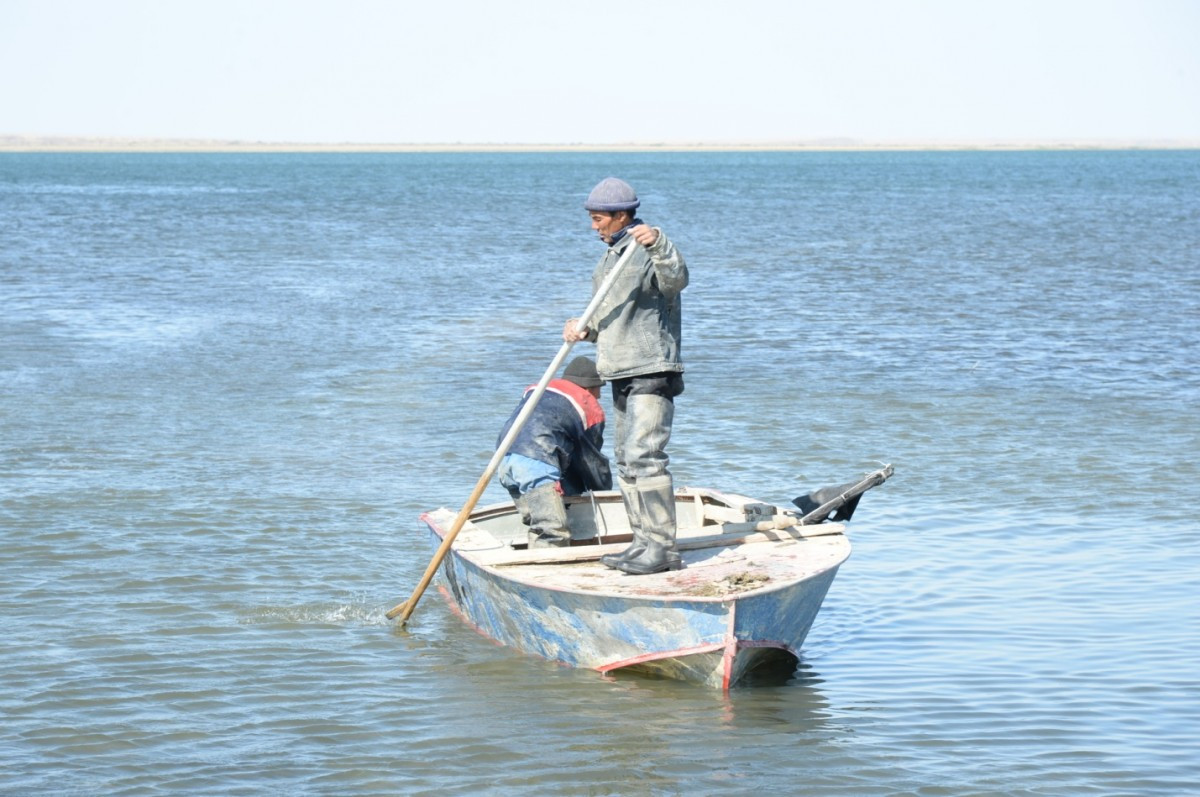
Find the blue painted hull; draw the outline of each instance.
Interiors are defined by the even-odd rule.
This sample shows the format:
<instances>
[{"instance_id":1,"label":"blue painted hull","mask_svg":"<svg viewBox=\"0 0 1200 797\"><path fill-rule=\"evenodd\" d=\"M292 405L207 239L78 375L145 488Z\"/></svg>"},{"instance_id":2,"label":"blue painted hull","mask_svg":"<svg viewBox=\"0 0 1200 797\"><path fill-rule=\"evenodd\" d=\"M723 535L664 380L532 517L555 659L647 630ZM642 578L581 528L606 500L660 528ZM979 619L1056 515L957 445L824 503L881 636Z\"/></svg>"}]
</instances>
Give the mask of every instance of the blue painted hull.
<instances>
[{"instance_id":1,"label":"blue painted hull","mask_svg":"<svg viewBox=\"0 0 1200 797\"><path fill-rule=\"evenodd\" d=\"M486 636L527 653L572 666L607 672L630 670L701 682L724 689L735 685L764 661L784 661L794 668L801 647L841 562L849 552L849 543L825 555L825 564L788 579L771 570L765 586L722 594L702 579L724 578L728 584L739 557L727 556L735 565L722 564L711 550L684 553L686 569L674 574L636 577L615 575L597 563L572 563L559 567L502 567L476 561L470 549L458 550L458 541L442 564L443 591L466 620ZM424 515L434 549L441 544L446 519ZM788 555L800 562L794 542L772 562ZM767 545L753 548L759 557L767 554ZM611 588L599 582L616 577Z\"/></svg>"}]
</instances>

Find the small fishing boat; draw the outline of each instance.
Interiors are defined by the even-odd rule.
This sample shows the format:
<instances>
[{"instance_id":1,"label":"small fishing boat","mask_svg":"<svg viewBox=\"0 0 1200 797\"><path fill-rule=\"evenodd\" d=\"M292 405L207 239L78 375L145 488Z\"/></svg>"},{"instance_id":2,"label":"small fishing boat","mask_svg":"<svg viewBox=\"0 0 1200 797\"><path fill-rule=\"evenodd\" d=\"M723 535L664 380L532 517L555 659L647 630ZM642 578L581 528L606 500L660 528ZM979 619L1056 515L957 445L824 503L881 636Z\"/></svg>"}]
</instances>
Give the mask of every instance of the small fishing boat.
<instances>
[{"instance_id":1,"label":"small fishing boat","mask_svg":"<svg viewBox=\"0 0 1200 797\"><path fill-rule=\"evenodd\" d=\"M464 619L488 637L519 650L569 665L609 673L628 671L700 682L726 689L763 670L794 672L803 642L840 565L852 551L844 528L864 492L893 475L890 464L856 482L816 491L792 501L799 511L709 489L685 488L676 490L677 538L684 569L634 577L601 565L599 556L624 550L631 537L620 492L610 490L568 500L568 519L573 538L570 548L526 549L526 531L512 502L481 507L469 515L441 564L442 592ZM421 515L435 547L441 546L457 514L444 508Z\"/></svg>"}]
</instances>

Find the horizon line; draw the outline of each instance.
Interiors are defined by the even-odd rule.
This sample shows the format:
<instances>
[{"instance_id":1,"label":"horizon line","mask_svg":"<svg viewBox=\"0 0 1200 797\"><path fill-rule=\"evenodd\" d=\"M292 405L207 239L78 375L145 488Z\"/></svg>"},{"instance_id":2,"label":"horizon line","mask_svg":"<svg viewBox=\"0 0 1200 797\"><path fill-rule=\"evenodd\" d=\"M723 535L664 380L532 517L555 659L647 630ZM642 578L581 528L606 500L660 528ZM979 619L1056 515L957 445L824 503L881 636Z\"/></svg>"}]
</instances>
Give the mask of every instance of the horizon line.
<instances>
[{"instance_id":1,"label":"horizon line","mask_svg":"<svg viewBox=\"0 0 1200 797\"><path fill-rule=\"evenodd\" d=\"M697 151L801 151L1046 150L1200 149L1200 139L1107 137L988 139L859 139L851 137L819 137L810 139L774 140L600 142L374 142L299 142L238 139L17 134L0 134L0 152L391 152L674 152Z\"/></svg>"}]
</instances>

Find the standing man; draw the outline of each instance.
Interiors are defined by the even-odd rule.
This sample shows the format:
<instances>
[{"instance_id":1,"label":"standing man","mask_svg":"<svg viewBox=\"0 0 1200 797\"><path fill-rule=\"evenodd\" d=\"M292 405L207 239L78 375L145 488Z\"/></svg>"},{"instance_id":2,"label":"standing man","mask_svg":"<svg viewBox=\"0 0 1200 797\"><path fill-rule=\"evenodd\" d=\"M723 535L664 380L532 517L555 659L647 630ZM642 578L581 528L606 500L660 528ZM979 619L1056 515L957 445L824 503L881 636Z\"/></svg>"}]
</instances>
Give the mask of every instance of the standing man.
<instances>
[{"instance_id":1,"label":"standing man","mask_svg":"<svg viewBox=\"0 0 1200 797\"><path fill-rule=\"evenodd\" d=\"M589 490L611 489L612 480L609 462L602 452L605 415L598 401L603 383L592 360L582 356L573 359L564 370L562 378L551 380L536 406L500 463L497 474L502 485L507 489L528 529L528 548L569 546L571 537L562 495L577 495ZM529 387L497 438L497 446L503 440L534 389Z\"/></svg>"},{"instance_id":2,"label":"standing man","mask_svg":"<svg viewBox=\"0 0 1200 797\"><path fill-rule=\"evenodd\" d=\"M595 342L597 349L597 365L600 376L611 383L616 418L615 445L619 484L634 539L624 552L601 557L604 565L637 575L682 568L676 544L676 520L673 485L665 449L671 434L675 397L683 392L680 296L690 277L682 256L660 228L649 227L634 214L640 203L631 185L611 176L598 183L584 202L594 229L608 247L593 273L593 292L600 286L629 246L637 249L586 327L580 328L574 318L564 325L563 340Z\"/></svg>"}]
</instances>

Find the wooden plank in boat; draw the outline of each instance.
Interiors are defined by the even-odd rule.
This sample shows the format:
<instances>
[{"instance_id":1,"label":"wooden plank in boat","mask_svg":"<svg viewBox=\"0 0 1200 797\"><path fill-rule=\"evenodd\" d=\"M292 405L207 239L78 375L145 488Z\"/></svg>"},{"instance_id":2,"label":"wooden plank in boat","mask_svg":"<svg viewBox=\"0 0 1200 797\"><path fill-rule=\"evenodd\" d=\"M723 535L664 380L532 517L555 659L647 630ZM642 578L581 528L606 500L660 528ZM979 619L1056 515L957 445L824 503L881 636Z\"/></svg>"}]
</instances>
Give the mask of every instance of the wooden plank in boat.
<instances>
[{"instance_id":1,"label":"wooden plank in boat","mask_svg":"<svg viewBox=\"0 0 1200 797\"><path fill-rule=\"evenodd\" d=\"M702 536L681 528L678 538L678 548L683 551L725 546L794 540L842 534L845 530L844 524L828 523L810 526L792 526L774 529L750 530L746 526L759 526L765 524L728 524L732 529L731 533L712 534L708 533L718 527L704 527ZM482 565L497 567L524 565L586 562L599 559L603 555L623 551L628 543L573 546L569 548L556 548L525 550L512 549L502 545L469 551L470 558Z\"/></svg>"}]
</instances>

